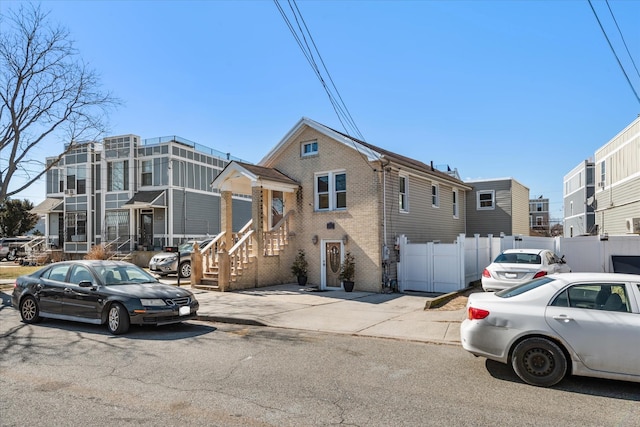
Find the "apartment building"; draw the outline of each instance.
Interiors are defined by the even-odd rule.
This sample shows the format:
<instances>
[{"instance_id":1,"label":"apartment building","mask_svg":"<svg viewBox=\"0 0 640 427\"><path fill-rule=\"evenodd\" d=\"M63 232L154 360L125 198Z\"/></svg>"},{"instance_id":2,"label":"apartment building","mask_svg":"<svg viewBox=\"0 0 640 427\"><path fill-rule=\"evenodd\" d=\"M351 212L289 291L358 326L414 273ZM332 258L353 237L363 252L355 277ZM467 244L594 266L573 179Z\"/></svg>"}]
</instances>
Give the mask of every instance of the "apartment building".
<instances>
[{"instance_id":1,"label":"apartment building","mask_svg":"<svg viewBox=\"0 0 640 427\"><path fill-rule=\"evenodd\" d=\"M33 210L45 216L45 234L50 245L61 249L71 257L86 254L94 244L108 243L119 251L158 251L190 239L215 235L220 232L220 194L209 185L228 163L236 158L177 136L143 139L134 134L107 137L99 142L75 143L59 163L46 173L46 200ZM251 218L251 196L233 195L233 226L239 228ZM47 164L54 162L56 157L47 158Z\"/></svg>"},{"instance_id":2,"label":"apartment building","mask_svg":"<svg viewBox=\"0 0 640 427\"><path fill-rule=\"evenodd\" d=\"M598 230L595 224L595 211L596 205L595 198L595 166L593 160L585 160L576 166L573 170L566 174L563 180L563 190L564 222L563 227L564 233L564 237L569 237L598 234Z\"/></svg>"}]
</instances>

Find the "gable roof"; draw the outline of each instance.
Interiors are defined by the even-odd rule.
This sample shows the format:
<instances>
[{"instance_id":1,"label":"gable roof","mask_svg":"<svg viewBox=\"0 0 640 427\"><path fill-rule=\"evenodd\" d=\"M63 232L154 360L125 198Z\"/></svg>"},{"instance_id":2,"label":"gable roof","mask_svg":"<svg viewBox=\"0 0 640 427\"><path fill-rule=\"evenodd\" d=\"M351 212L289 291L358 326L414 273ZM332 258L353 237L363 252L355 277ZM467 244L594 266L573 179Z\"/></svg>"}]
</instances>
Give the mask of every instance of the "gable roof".
<instances>
[{"instance_id":1,"label":"gable roof","mask_svg":"<svg viewBox=\"0 0 640 427\"><path fill-rule=\"evenodd\" d=\"M337 141L357 151L369 161L382 161L386 160L400 166L408 167L417 171L438 177L443 180L456 183L458 186L470 188L461 180L447 173L435 169L432 165L428 165L422 162L396 153L382 148L358 139L324 125L305 117L303 117L281 140L275 147L270 150L267 154L258 164L264 166L294 138L298 134L302 131L305 126L313 129L324 135Z\"/></svg>"},{"instance_id":2,"label":"gable roof","mask_svg":"<svg viewBox=\"0 0 640 427\"><path fill-rule=\"evenodd\" d=\"M251 188L255 186L260 186L267 189L289 192L295 191L300 184L275 168L270 168L237 161L233 160L222 171L211 183L211 187L221 190L227 190L237 194L251 194Z\"/></svg>"}]
</instances>

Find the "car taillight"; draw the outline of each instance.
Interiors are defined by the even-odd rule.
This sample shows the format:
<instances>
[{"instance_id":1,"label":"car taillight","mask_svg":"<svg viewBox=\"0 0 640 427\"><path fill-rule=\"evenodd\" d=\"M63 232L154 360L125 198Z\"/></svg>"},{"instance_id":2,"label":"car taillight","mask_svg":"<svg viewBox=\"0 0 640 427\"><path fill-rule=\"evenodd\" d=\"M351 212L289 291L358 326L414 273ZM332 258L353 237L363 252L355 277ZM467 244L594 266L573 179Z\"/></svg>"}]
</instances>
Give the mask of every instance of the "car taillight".
<instances>
[{"instance_id":1,"label":"car taillight","mask_svg":"<svg viewBox=\"0 0 640 427\"><path fill-rule=\"evenodd\" d=\"M542 277L548 274L547 273L546 271L540 271L536 273L533 278L535 279L536 278Z\"/></svg>"},{"instance_id":2,"label":"car taillight","mask_svg":"<svg viewBox=\"0 0 640 427\"><path fill-rule=\"evenodd\" d=\"M491 276L488 270L486 269L484 269L482 275L483 277L490 278Z\"/></svg>"},{"instance_id":3,"label":"car taillight","mask_svg":"<svg viewBox=\"0 0 640 427\"><path fill-rule=\"evenodd\" d=\"M486 310L472 307L468 307L468 319L471 320L478 320L486 318L490 313Z\"/></svg>"}]
</instances>

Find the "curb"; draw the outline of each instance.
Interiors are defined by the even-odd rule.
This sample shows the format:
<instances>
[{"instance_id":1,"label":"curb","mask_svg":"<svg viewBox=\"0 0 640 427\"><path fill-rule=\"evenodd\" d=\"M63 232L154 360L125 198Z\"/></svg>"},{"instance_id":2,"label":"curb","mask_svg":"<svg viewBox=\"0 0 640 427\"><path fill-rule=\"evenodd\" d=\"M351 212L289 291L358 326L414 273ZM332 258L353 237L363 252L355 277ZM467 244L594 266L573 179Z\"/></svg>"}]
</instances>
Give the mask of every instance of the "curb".
<instances>
[{"instance_id":1,"label":"curb","mask_svg":"<svg viewBox=\"0 0 640 427\"><path fill-rule=\"evenodd\" d=\"M424 310L426 310L438 308L444 305L451 300L457 297L466 292L471 290L477 286L472 283L471 285L463 289L445 294L432 299L426 302Z\"/></svg>"},{"instance_id":2,"label":"curb","mask_svg":"<svg viewBox=\"0 0 640 427\"><path fill-rule=\"evenodd\" d=\"M251 326L263 326L268 327L270 325L259 320L244 318L238 318L225 316L205 315L197 315L196 320L202 321L222 323L237 324Z\"/></svg>"}]
</instances>

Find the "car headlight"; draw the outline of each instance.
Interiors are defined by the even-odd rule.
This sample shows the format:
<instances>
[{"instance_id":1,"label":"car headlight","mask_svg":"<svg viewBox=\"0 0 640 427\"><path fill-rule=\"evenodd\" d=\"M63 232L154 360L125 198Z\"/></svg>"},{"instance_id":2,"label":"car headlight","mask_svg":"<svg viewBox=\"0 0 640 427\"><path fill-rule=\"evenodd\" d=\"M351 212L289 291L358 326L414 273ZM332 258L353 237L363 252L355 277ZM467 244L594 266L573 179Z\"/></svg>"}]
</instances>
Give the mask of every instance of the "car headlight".
<instances>
[{"instance_id":1,"label":"car headlight","mask_svg":"<svg viewBox=\"0 0 640 427\"><path fill-rule=\"evenodd\" d=\"M164 300L162 299L140 299L141 304L144 306L164 306L166 305Z\"/></svg>"}]
</instances>

